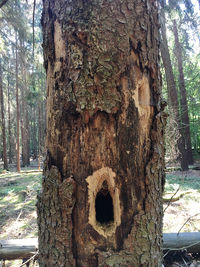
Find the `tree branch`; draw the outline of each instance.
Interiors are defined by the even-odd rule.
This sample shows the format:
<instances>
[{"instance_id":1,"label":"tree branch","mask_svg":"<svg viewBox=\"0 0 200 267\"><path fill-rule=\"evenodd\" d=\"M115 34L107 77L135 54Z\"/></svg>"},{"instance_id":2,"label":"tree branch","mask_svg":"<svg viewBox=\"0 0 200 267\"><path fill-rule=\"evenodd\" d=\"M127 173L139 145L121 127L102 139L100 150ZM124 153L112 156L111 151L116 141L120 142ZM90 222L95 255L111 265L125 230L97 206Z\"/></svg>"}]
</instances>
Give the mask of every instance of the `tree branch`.
<instances>
[{"instance_id":1,"label":"tree branch","mask_svg":"<svg viewBox=\"0 0 200 267\"><path fill-rule=\"evenodd\" d=\"M168 204L164 210L163 213L165 212L170 205L172 201L172 200L179 190L180 189L180 185L178 188L172 196L168 202L167 200ZM165 202L164 199L163 201Z\"/></svg>"},{"instance_id":2,"label":"tree branch","mask_svg":"<svg viewBox=\"0 0 200 267\"><path fill-rule=\"evenodd\" d=\"M37 255L38 257L39 253L38 250L33 256L19 266L20 267L24 266L25 265L30 262L30 261L35 259Z\"/></svg>"},{"instance_id":3,"label":"tree branch","mask_svg":"<svg viewBox=\"0 0 200 267\"><path fill-rule=\"evenodd\" d=\"M180 232L183 228L187 222L191 220L191 218L195 217L199 215L200 215L200 213L198 213L196 214L191 216L187 219L179 230L177 234L178 236L180 233Z\"/></svg>"}]
</instances>

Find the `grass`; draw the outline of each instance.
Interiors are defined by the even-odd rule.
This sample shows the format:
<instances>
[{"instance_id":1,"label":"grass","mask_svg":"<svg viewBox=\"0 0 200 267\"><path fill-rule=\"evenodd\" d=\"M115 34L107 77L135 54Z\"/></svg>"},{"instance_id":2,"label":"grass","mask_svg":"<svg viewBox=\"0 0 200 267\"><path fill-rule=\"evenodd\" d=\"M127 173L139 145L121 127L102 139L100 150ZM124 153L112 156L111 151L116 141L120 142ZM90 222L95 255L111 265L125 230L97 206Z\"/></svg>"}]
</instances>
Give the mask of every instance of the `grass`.
<instances>
[{"instance_id":1,"label":"grass","mask_svg":"<svg viewBox=\"0 0 200 267\"><path fill-rule=\"evenodd\" d=\"M4 172L0 174L0 208L1 212L0 215L0 239L22 238L27 237L33 237L37 236L36 210L35 206L37 193L41 188L41 179L42 175L41 172L36 172L24 172L20 173L12 172Z\"/></svg>"}]
</instances>

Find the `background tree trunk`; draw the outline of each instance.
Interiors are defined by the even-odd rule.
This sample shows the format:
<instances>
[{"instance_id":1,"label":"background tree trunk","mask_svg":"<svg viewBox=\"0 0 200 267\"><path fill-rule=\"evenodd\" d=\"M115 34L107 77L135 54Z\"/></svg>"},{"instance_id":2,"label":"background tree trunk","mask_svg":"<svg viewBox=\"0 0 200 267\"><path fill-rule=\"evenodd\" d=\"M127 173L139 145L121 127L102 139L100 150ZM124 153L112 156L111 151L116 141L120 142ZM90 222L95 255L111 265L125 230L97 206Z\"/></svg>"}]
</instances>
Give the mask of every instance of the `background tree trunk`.
<instances>
[{"instance_id":1,"label":"background tree trunk","mask_svg":"<svg viewBox=\"0 0 200 267\"><path fill-rule=\"evenodd\" d=\"M167 86L168 98L169 106L172 110L171 114L169 115L173 116L176 123L177 124L180 135L178 138L177 145L178 143L178 149L180 153L180 157L181 169L184 171L188 170L188 163L187 156L185 148L185 140L183 130L181 126L181 117L179 111L179 106L177 90L172 67L170 56L167 39L166 32L166 26L165 19L164 6L162 6L161 11L161 54L165 71Z\"/></svg>"},{"instance_id":2,"label":"background tree trunk","mask_svg":"<svg viewBox=\"0 0 200 267\"><path fill-rule=\"evenodd\" d=\"M4 111L5 113L4 106L4 101L3 88L3 84L2 73L1 58L0 60L0 94L1 110L1 114L2 130L3 147L3 155L4 169L8 169L7 153L6 138L5 120Z\"/></svg>"},{"instance_id":3,"label":"background tree trunk","mask_svg":"<svg viewBox=\"0 0 200 267\"><path fill-rule=\"evenodd\" d=\"M44 0L43 16L44 56L47 75L47 146L48 152L44 169L43 192L38 198L38 214L39 236L40 266L86 266L90 267L101 266L161 266L162 252L162 193L164 174L163 125L165 121L160 103L160 93L159 52L158 15L155 1L148 2L148 8L143 1L80 1L54 1Z\"/></svg>"},{"instance_id":4,"label":"background tree trunk","mask_svg":"<svg viewBox=\"0 0 200 267\"><path fill-rule=\"evenodd\" d=\"M38 119L37 114L37 106L35 103L31 108L32 120L31 118L32 122L31 134L32 136L32 153L33 159L37 159L38 153L38 139L37 141L38 137L37 124Z\"/></svg>"},{"instance_id":5,"label":"background tree trunk","mask_svg":"<svg viewBox=\"0 0 200 267\"><path fill-rule=\"evenodd\" d=\"M178 63L179 77L180 100L181 106L181 111L182 127L184 131L185 135L186 145L187 152L187 156L189 164L193 164L194 163L193 158L191 141L190 126L189 116L188 113L187 94L185 86L184 75L183 70L182 51L178 36L177 26L176 24L176 20L173 20L173 29L175 41L175 45L176 55Z\"/></svg>"},{"instance_id":6,"label":"background tree trunk","mask_svg":"<svg viewBox=\"0 0 200 267\"><path fill-rule=\"evenodd\" d=\"M18 41L17 32L16 35L16 71L16 102L17 124L17 129L16 146L16 151L17 167L17 171L20 172L20 140L20 120L19 103L19 92L18 75Z\"/></svg>"},{"instance_id":7,"label":"background tree trunk","mask_svg":"<svg viewBox=\"0 0 200 267\"><path fill-rule=\"evenodd\" d=\"M10 74L9 72L7 78L8 87L7 88L7 98L8 114L8 145L9 149L8 153L9 159L9 164L13 163L12 162L13 155L12 154L12 146L11 141L12 137L11 130L11 114L10 101L11 103L10 96ZM9 70L8 72L10 71L10 67Z\"/></svg>"},{"instance_id":8,"label":"background tree trunk","mask_svg":"<svg viewBox=\"0 0 200 267\"><path fill-rule=\"evenodd\" d=\"M25 60L26 60L24 49L25 49L24 46L22 39L20 43L21 45L21 66L22 76L24 80L23 86L21 88L21 123L22 147L22 162L23 166L29 166L30 164L30 158L29 139L29 121L28 117L27 98L27 90L28 92L27 85L27 79L26 64Z\"/></svg>"},{"instance_id":9,"label":"background tree trunk","mask_svg":"<svg viewBox=\"0 0 200 267\"><path fill-rule=\"evenodd\" d=\"M42 137L41 130L42 130L41 127L42 127L41 124L42 126L41 113L41 105L42 105L40 101L39 100L38 107L38 167L39 171L41 167L41 162L40 164L41 158L41 135Z\"/></svg>"}]
</instances>

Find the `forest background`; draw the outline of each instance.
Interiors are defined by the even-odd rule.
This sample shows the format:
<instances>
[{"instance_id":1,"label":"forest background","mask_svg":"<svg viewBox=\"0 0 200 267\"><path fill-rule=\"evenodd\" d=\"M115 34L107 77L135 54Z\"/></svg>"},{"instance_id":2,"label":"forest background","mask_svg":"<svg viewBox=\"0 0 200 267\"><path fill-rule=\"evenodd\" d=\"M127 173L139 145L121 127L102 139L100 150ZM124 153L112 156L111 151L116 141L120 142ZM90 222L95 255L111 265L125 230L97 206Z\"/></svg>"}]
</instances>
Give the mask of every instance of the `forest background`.
<instances>
[{"instance_id":1,"label":"forest background","mask_svg":"<svg viewBox=\"0 0 200 267\"><path fill-rule=\"evenodd\" d=\"M7 170L16 170L20 172L21 168L36 166L40 168L45 157L45 130L46 80L43 64L42 33L41 26L42 4L41 0L2 0L0 4L0 122L0 168ZM166 156L166 167L186 171L194 166L199 167L200 159L200 38L200 1L194 0L160 0L160 31L161 65L163 104L168 115L165 138ZM14 218L14 223L19 222L25 216L27 221L29 214L22 203L31 200L31 211L34 210L35 200L41 179L41 174L23 174L24 188L19 187L12 185L14 177L9 173L3 175L1 180L2 184L10 183L10 190L17 193L20 201L17 202L18 210L5 216L8 211L5 204L5 214L2 211L5 221L0 216L1 224L5 226L10 216ZM195 190L199 188L198 179L179 174L179 178L169 177L166 188L172 191L178 191L172 185L176 179L176 184L183 186L182 190L190 190L195 197L195 201L199 196ZM23 224L23 230L15 231L23 237L32 236L37 236L36 217L34 217L34 223ZM166 221L164 230L170 230L174 221L170 222L169 217ZM3 238L7 238L13 230L4 227ZM195 229L199 229L199 213L195 225ZM3 199L9 195L3 191ZM196 213L186 213L191 217ZM30 225L35 230L31 232ZM193 186L191 191L191 181ZM182 206L186 206L184 201ZM179 230L180 226L175 230Z\"/></svg>"},{"instance_id":2,"label":"forest background","mask_svg":"<svg viewBox=\"0 0 200 267\"><path fill-rule=\"evenodd\" d=\"M1 1L0 18L0 101L1 107L0 144L0 156L3 162L2 168L7 169L11 166L16 165L19 172L21 167L30 166L30 160L36 160L42 162L45 152L45 101L46 97L45 76L43 65L42 38L41 24L42 3L38 0L31 1L21 0L14 1ZM168 102L167 111L169 115L168 117L166 131L166 162L171 163L180 162L182 170L187 170L189 164L193 164L195 159L199 158L200 148L200 71L199 20L200 16L199 5L199 1L194 0L174 1L175 0L165 1L160 1L161 8L160 10L161 36L161 67L163 90L163 98Z\"/></svg>"}]
</instances>

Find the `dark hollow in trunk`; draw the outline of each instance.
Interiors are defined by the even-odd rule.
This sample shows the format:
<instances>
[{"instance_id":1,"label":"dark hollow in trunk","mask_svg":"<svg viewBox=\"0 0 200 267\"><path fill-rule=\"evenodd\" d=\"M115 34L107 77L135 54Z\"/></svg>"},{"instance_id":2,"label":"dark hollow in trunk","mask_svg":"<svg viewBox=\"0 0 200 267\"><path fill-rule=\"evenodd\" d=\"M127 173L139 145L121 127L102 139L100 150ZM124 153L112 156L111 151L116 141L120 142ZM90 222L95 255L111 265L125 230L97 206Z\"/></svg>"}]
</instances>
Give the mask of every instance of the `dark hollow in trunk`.
<instances>
[{"instance_id":1,"label":"dark hollow in trunk","mask_svg":"<svg viewBox=\"0 0 200 267\"><path fill-rule=\"evenodd\" d=\"M105 223L113 222L114 220L114 219L113 200L108 190L109 189L101 189L97 194L95 201L95 205L96 217L97 222L102 223L102 224Z\"/></svg>"}]
</instances>

